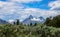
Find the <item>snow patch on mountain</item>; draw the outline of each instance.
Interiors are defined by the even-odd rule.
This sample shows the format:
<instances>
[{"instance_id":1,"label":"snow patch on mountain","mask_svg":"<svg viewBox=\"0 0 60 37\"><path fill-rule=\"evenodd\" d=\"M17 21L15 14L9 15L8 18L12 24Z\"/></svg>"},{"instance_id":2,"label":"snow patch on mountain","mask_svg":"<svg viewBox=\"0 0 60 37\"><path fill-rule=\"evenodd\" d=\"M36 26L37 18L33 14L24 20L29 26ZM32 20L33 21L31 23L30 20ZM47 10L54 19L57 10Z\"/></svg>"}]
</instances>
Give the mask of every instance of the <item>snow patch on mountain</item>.
<instances>
[{"instance_id":1,"label":"snow patch on mountain","mask_svg":"<svg viewBox=\"0 0 60 37\"><path fill-rule=\"evenodd\" d=\"M35 21L40 21L40 19L38 18L33 18L30 20Z\"/></svg>"}]
</instances>

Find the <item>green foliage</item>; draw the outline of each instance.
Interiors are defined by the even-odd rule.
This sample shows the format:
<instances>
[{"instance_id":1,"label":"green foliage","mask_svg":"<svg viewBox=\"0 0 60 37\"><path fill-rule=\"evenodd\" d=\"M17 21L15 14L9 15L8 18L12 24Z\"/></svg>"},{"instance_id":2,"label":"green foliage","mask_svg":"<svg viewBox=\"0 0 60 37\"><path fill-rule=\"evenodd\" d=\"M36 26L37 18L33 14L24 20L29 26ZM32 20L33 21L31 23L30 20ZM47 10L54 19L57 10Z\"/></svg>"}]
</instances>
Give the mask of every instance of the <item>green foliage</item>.
<instances>
[{"instance_id":1,"label":"green foliage","mask_svg":"<svg viewBox=\"0 0 60 37\"><path fill-rule=\"evenodd\" d=\"M46 18L45 24L49 25L49 24L51 20L51 18Z\"/></svg>"},{"instance_id":2,"label":"green foliage","mask_svg":"<svg viewBox=\"0 0 60 37\"><path fill-rule=\"evenodd\" d=\"M60 27L60 15L53 17L53 19L49 18L47 18L45 24L48 26L59 27Z\"/></svg>"},{"instance_id":3,"label":"green foliage","mask_svg":"<svg viewBox=\"0 0 60 37\"><path fill-rule=\"evenodd\" d=\"M60 28L51 27L41 24L38 23L36 26L32 26L24 25L8 25L10 24L6 25L0 25L0 37L60 37Z\"/></svg>"},{"instance_id":4,"label":"green foliage","mask_svg":"<svg viewBox=\"0 0 60 37\"><path fill-rule=\"evenodd\" d=\"M31 26L34 24L30 23L30 27Z\"/></svg>"}]
</instances>

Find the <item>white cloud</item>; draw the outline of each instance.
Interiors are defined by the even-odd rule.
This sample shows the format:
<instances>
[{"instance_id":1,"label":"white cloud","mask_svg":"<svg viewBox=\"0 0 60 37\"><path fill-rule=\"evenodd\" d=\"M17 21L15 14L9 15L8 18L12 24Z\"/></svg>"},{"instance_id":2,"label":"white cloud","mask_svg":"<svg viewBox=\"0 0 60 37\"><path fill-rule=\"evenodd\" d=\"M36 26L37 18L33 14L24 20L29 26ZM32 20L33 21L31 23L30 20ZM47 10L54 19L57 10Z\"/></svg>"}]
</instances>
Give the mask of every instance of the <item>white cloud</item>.
<instances>
[{"instance_id":1,"label":"white cloud","mask_svg":"<svg viewBox=\"0 0 60 37\"><path fill-rule=\"evenodd\" d=\"M36 2L34 1L38 2L43 0L9 0L7 1L14 2L21 2L25 3L30 2Z\"/></svg>"},{"instance_id":2,"label":"white cloud","mask_svg":"<svg viewBox=\"0 0 60 37\"><path fill-rule=\"evenodd\" d=\"M30 15L36 16L39 17L41 16L46 17L59 15L60 13L56 12L57 11L47 10L43 10L35 8L27 8L22 11L24 12L20 14L22 14L20 18L22 21L21 17L22 18L24 19Z\"/></svg>"},{"instance_id":3,"label":"white cloud","mask_svg":"<svg viewBox=\"0 0 60 37\"><path fill-rule=\"evenodd\" d=\"M50 2L49 5L51 8L50 10L59 10L60 12L60 1L53 1L55 2Z\"/></svg>"},{"instance_id":4,"label":"white cloud","mask_svg":"<svg viewBox=\"0 0 60 37\"><path fill-rule=\"evenodd\" d=\"M16 12L16 11L20 11L23 7L21 4L19 5L15 3L11 2L0 2L1 3L0 7L0 11L1 13L0 14L12 14Z\"/></svg>"},{"instance_id":5,"label":"white cloud","mask_svg":"<svg viewBox=\"0 0 60 37\"><path fill-rule=\"evenodd\" d=\"M57 1L51 2L49 4L50 8L51 6L50 11L51 11L55 12L53 13L57 15L60 15L60 0L55 0ZM53 15L53 14L52 14L52 15Z\"/></svg>"},{"instance_id":6,"label":"white cloud","mask_svg":"<svg viewBox=\"0 0 60 37\"><path fill-rule=\"evenodd\" d=\"M57 13L57 11L51 10L44 10L36 8L24 8L24 5L13 2L0 2L0 13L1 17L0 15L1 18L7 17L5 18L10 18L10 17L15 19L16 18L20 18L18 19L22 20L29 16L29 15L38 16L38 17L41 16L46 17L50 16L54 16L60 14L60 13ZM32 0L25 0L28 1L34 1ZM26 1L24 0L19 0L21 1ZM34 0L36 1L38 0ZM5 15L6 15L6 16L5 17ZM8 15L9 15L9 16L8 17ZM16 16L16 17L15 18L15 16ZM18 1L18 0L17 0L17 1Z\"/></svg>"},{"instance_id":7,"label":"white cloud","mask_svg":"<svg viewBox=\"0 0 60 37\"><path fill-rule=\"evenodd\" d=\"M38 16L51 16L59 14L55 11L49 10L45 10L34 8L27 8L27 10L26 8L24 12L26 12L23 14L27 13L25 14L30 14Z\"/></svg>"},{"instance_id":8,"label":"white cloud","mask_svg":"<svg viewBox=\"0 0 60 37\"><path fill-rule=\"evenodd\" d=\"M0 1L0 7L5 6L3 5L7 3L8 2L4 2Z\"/></svg>"},{"instance_id":9,"label":"white cloud","mask_svg":"<svg viewBox=\"0 0 60 37\"><path fill-rule=\"evenodd\" d=\"M16 20L8 20L9 23L11 23L15 21Z\"/></svg>"}]
</instances>

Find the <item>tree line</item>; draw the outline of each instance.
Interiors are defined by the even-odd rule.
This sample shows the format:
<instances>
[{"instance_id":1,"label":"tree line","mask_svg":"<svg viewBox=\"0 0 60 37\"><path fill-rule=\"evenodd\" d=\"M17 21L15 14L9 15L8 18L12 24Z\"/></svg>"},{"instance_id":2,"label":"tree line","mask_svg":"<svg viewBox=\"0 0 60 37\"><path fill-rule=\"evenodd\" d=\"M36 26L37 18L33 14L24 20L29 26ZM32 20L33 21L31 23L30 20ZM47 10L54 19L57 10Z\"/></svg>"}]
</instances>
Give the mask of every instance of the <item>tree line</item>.
<instances>
[{"instance_id":1,"label":"tree line","mask_svg":"<svg viewBox=\"0 0 60 37\"><path fill-rule=\"evenodd\" d=\"M60 27L60 15L54 17L50 17L46 18L46 20L44 24L48 26L59 27Z\"/></svg>"},{"instance_id":2,"label":"tree line","mask_svg":"<svg viewBox=\"0 0 60 37\"><path fill-rule=\"evenodd\" d=\"M54 17L47 17L45 23L44 21L44 25L56 27L60 27L60 15L58 15ZM16 21L12 23L15 25L20 25L24 24L20 22L19 19L16 19ZM37 24L36 22L34 25L31 23L28 25L32 26L36 26Z\"/></svg>"}]
</instances>

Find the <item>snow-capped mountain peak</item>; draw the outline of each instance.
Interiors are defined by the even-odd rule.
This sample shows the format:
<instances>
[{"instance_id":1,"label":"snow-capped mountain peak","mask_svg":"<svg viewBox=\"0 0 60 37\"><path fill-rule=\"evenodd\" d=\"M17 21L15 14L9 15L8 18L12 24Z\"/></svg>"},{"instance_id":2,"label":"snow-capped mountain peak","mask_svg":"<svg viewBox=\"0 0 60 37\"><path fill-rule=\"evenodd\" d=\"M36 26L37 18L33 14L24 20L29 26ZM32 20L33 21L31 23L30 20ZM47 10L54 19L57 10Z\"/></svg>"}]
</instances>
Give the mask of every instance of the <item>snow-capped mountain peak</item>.
<instances>
[{"instance_id":1,"label":"snow-capped mountain peak","mask_svg":"<svg viewBox=\"0 0 60 37\"><path fill-rule=\"evenodd\" d=\"M34 17L31 15L30 14L29 19L32 19Z\"/></svg>"},{"instance_id":2,"label":"snow-capped mountain peak","mask_svg":"<svg viewBox=\"0 0 60 37\"><path fill-rule=\"evenodd\" d=\"M37 18L33 18L30 20L35 21L39 21L41 19Z\"/></svg>"},{"instance_id":3,"label":"snow-capped mountain peak","mask_svg":"<svg viewBox=\"0 0 60 37\"><path fill-rule=\"evenodd\" d=\"M42 23L46 20L42 17L37 17L39 18L34 17L31 15L22 22L26 24L34 23L38 22Z\"/></svg>"}]
</instances>

